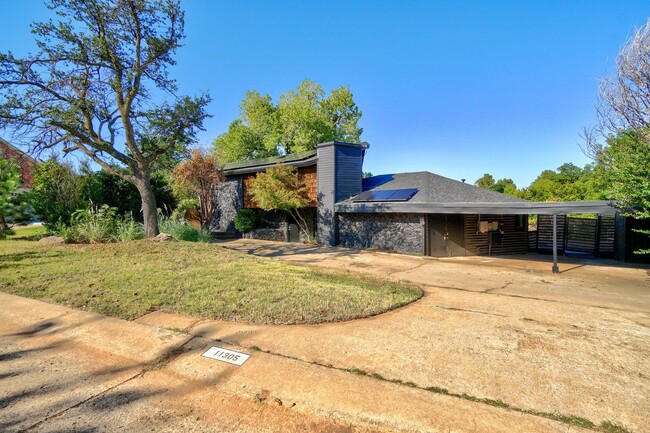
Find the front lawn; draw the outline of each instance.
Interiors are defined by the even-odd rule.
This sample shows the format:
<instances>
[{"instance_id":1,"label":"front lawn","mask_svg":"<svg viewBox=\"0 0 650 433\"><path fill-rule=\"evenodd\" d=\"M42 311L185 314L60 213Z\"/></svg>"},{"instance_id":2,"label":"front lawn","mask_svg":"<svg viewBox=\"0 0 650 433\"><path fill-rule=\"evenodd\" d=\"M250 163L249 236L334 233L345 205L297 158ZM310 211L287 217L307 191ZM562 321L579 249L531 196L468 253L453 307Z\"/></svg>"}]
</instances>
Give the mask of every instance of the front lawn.
<instances>
[{"instance_id":1,"label":"front lawn","mask_svg":"<svg viewBox=\"0 0 650 433\"><path fill-rule=\"evenodd\" d=\"M45 227L40 225L33 225L33 226L14 228L13 230L13 234L7 236L8 239L25 239L34 238L45 235L46 231L47 231Z\"/></svg>"},{"instance_id":2,"label":"front lawn","mask_svg":"<svg viewBox=\"0 0 650 433\"><path fill-rule=\"evenodd\" d=\"M278 324L315 323L346 320L373 315L404 305L421 297L423 291L416 287L387 280L341 272L326 271L275 260L251 256L214 245L197 243L136 241L110 244L86 245L47 245L21 240L0 240L0 291L50 301L130 320L156 310L174 311L201 317L253 323Z\"/></svg>"}]
</instances>

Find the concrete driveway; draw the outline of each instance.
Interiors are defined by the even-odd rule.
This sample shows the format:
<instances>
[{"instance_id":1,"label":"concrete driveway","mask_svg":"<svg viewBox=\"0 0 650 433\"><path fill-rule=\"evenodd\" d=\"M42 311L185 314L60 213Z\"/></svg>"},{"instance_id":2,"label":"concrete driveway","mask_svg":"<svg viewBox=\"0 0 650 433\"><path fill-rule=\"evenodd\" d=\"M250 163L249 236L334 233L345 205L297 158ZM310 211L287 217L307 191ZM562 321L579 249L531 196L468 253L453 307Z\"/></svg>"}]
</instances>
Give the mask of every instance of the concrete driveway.
<instances>
[{"instance_id":1,"label":"concrete driveway","mask_svg":"<svg viewBox=\"0 0 650 433\"><path fill-rule=\"evenodd\" d=\"M234 240L222 246L301 263L376 274L416 282L426 290L424 298L401 309L371 318L332 324L304 326L259 326L207 320L158 311L129 322L0 293L0 431L187 431L279 432L318 431L543 432L590 431L605 421L637 433L650 430L650 276L647 269L614 267L610 262L563 262L560 275L553 275L543 256L531 260L478 258L439 260L370 252L244 240ZM202 352L213 344L253 355L241 368L201 357Z\"/></svg>"}]
</instances>

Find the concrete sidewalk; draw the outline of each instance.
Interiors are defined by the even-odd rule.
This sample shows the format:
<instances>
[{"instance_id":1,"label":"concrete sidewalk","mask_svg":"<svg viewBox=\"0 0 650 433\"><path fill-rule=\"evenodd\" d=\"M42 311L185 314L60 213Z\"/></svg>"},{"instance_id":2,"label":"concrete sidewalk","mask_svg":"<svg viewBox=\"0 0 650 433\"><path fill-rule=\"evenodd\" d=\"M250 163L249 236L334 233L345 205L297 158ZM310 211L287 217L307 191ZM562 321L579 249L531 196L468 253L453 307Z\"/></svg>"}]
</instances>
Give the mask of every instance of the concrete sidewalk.
<instances>
[{"instance_id":1,"label":"concrete sidewalk","mask_svg":"<svg viewBox=\"0 0 650 433\"><path fill-rule=\"evenodd\" d=\"M211 337L167 330L160 327L125 321L6 294L0 293L0 422L1 431L70 432L157 431L180 432L367 432L371 431L458 432L576 432L582 429L544 418L358 375L302 359L250 350L240 345L215 342ZM239 367L201 357L201 353L213 344L251 354L249 361ZM224 339L235 340L234 335L254 335L256 331L239 329L231 335L227 325L210 322L209 326L213 331L221 329ZM196 319L172 315L165 320L181 325L195 326ZM321 341L316 345L326 353L340 350ZM387 363L399 368L399 358ZM417 341L405 342L404 347L412 347Z\"/></svg>"}]
</instances>

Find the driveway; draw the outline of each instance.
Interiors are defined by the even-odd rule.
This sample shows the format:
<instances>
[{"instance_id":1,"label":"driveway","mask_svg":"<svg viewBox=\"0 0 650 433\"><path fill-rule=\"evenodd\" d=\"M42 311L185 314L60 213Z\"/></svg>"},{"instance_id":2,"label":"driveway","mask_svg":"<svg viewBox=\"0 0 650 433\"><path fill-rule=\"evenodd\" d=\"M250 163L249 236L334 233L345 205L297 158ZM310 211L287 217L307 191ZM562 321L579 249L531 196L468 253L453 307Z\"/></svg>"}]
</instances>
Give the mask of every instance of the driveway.
<instances>
[{"instance_id":1,"label":"driveway","mask_svg":"<svg viewBox=\"0 0 650 433\"><path fill-rule=\"evenodd\" d=\"M415 282L423 287L426 295L415 303L376 317L340 323L303 326L261 326L206 320L158 310L129 322L0 293L0 407L0 429L10 431L178 431L281 432L316 431L545 432L588 431L599 425L616 425L635 432L650 431L650 321L648 269L617 267L610 262L561 262L561 274L553 275L544 257L530 256L535 260L476 258L439 260L373 252L236 239L221 246L299 263L375 274ZM253 355L241 368L199 356L212 344Z\"/></svg>"},{"instance_id":2,"label":"driveway","mask_svg":"<svg viewBox=\"0 0 650 433\"><path fill-rule=\"evenodd\" d=\"M447 389L451 393L502 401L517 408L582 417L598 424L609 420L638 432L650 430L650 275L648 268L620 267L617 262L562 259L559 274L551 274L548 258L531 254L531 260L478 257L440 260L347 249L245 240L236 240L221 245L250 253L309 264L383 275L420 284L426 292L422 299L401 309L369 319L315 326L265 327L200 321L191 330L192 334L221 339L245 346L253 346L299 359L346 369L360 369L385 378L411 382L422 388L435 387Z\"/></svg>"}]
</instances>

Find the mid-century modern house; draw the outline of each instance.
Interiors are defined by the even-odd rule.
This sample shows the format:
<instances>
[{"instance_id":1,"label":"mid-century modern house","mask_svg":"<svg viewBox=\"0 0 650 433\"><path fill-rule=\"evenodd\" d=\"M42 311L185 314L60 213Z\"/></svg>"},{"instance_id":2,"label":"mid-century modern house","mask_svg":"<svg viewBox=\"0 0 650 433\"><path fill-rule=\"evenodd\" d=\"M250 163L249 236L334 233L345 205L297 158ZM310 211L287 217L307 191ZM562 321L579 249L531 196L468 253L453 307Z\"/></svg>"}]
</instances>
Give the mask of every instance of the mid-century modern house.
<instances>
[{"instance_id":1,"label":"mid-century modern house","mask_svg":"<svg viewBox=\"0 0 650 433\"><path fill-rule=\"evenodd\" d=\"M224 164L223 169L226 179L218 193L216 214L213 218L213 231L239 236L232 223L239 209L257 207L248 191L251 181L257 173L277 164L294 166L305 183L310 206L302 210L318 242L327 245L377 249L418 255L443 256L522 254L532 250L552 252L555 238L555 252L572 251L625 259L625 218L615 217L616 209L610 202L533 202L517 198L427 172L389 174L363 178L362 166L369 144L330 142L318 144L315 150L278 157ZM260 212L260 226L244 236L260 239L287 241L303 241L297 225L288 215L278 212ZM538 230L529 233L528 223L529 215L538 215ZM587 220L567 218L567 214L597 214L597 218Z\"/></svg>"}]
</instances>

